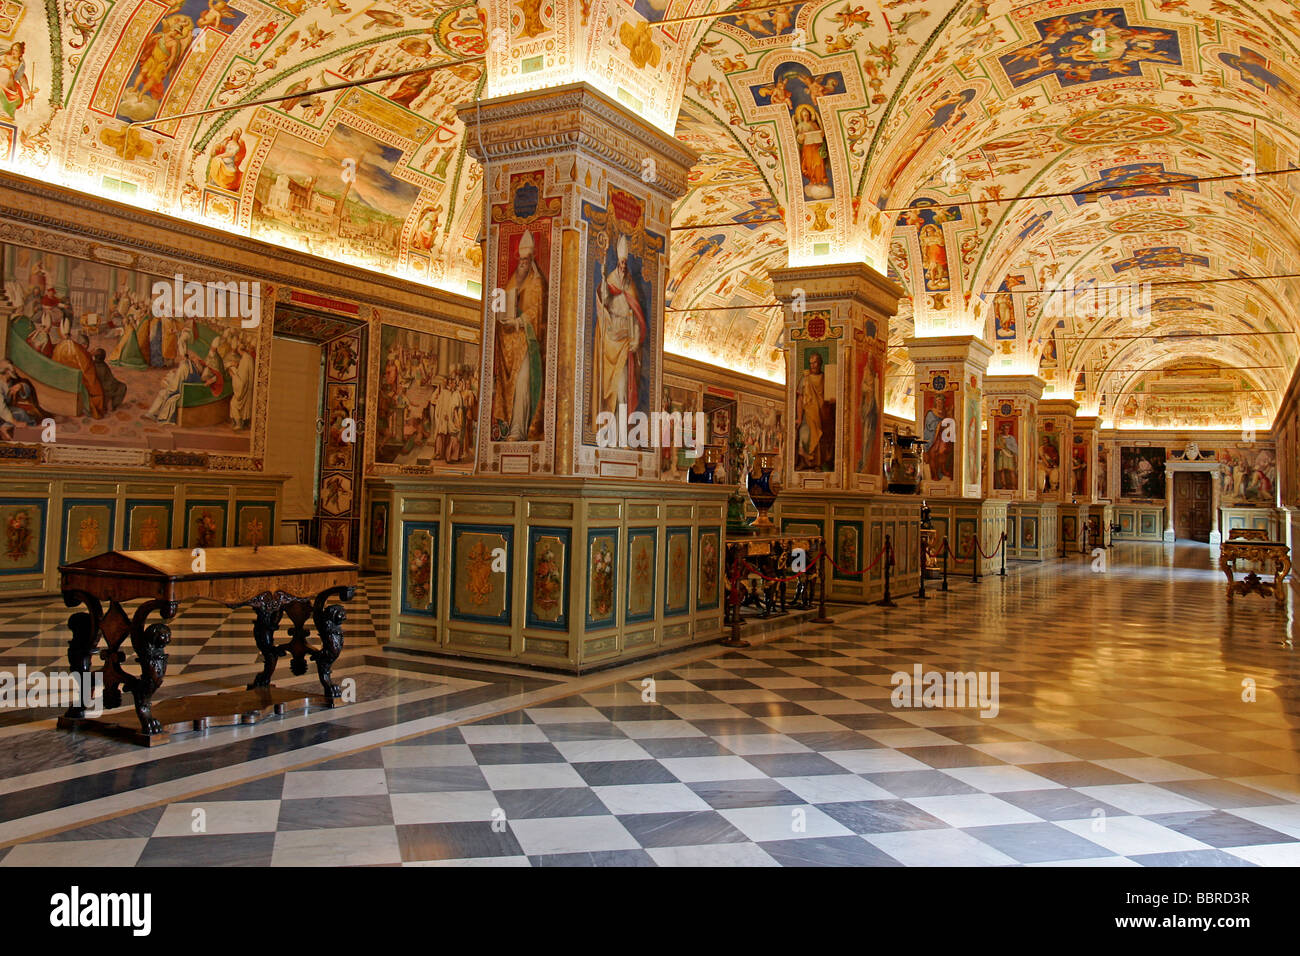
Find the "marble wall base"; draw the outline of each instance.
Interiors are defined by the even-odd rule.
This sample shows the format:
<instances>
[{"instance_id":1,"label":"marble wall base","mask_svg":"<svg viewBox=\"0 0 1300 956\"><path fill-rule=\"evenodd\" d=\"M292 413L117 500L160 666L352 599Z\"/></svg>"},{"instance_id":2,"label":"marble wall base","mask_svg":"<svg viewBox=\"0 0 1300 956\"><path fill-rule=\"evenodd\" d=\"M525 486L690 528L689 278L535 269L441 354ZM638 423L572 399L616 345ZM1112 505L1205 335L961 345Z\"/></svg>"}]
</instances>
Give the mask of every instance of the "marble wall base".
<instances>
[{"instance_id":1,"label":"marble wall base","mask_svg":"<svg viewBox=\"0 0 1300 956\"><path fill-rule=\"evenodd\" d=\"M947 537L953 555L949 560L949 575L972 574L972 553L978 561L979 574L997 573L1002 568L1002 556L998 549L1001 536L1006 531L1010 545L1010 532L1008 528L1008 504L1007 500L968 498L926 498L931 511L931 520L936 530L936 547L942 547L941 542ZM984 557L971 546L977 534L981 551L991 557ZM1011 559L1013 554L1009 550L1006 558Z\"/></svg>"},{"instance_id":2,"label":"marble wall base","mask_svg":"<svg viewBox=\"0 0 1300 956\"><path fill-rule=\"evenodd\" d=\"M576 672L716 639L722 635L724 529L728 487L576 478L527 479L478 476L471 479L392 479L392 605L391 644L404 648Z\"/></svg>"},{"instance_id":3,"label":"marble wall base","mask_svg":"<svg viewBox=\"0 0 1300 956\"><path fill-rule=\"evenodd\" d=\"M30 467L0 468L0 533L5 534L0 551L0 598L45 594L59 591L58 565L78 561L115 549L143 550L279 544L278 521L284 476L257 475L191 474L144 470L47 469Z\"/></svg>"},{"instance_id":4,"label":"marble wall base","mask_svg":"<svg viewBox=\"0 0 1300 956\"><path fill-rule=\"evenodd\" d=\"M884 592L884 560L880 560L875 567L860 576L844 573L868 567L881 551L886 535L890 538L895 562L891 572L891 597L916 593L920 583L920 497L815 490L811 491L783 491L777 501L773 516L783 533L823 535L828 543L828 551L840 568L828 565L828 600L852 603L869 603L882 599Z\"/></svg>"},{"instance_id":5,"label":"marble wall base","mask_svg":"<svg viewBox=\"0 0 1300 956\"><path fill-rule=\"evenodd\" d=\"M1060 555L1059 532L1059 516L1060 506L1055 501L1013 502L1008 508L1007 526L1008 542L1008 557L1023 561L1042 561L1054 559Z\"/></svg>"},{"instance_id":6,"label":"marble wall base","mask_svg":"<svg viewBox=\"0 0 1300 956\"><path fill-rule=\"evenodd\" d=\"M1128 504L1121 502L1114 505L1114 520L1120 527L1114 534L1114 541L1131 541L1164 542L1165 538L1165 507L1161 505Z\"/></svg>"},{"instance_id":7,"label":"marble wall base","mask_svg":"<svg viewBox=\"0 0 1300 956\"><path fill-rule=\"evenodd\" d=\"M1094 526L1098 527L1098 533L1096 545L1102 547L1109 547L1112 539L1111 525L1115 522L1113 503L1094 503L1089 506L1089 513Z\"/></svg>"},{"instance_id":8,"label":"marble wall base","mask_svg":"<svg viewBox=\"0 0 1300 956\"><path fill-rule=\"evenodd\" d=\"M1228 539L1233 529L1264 530L1268 535L1270 540L1276 541L1283 540L1284 526L1287 516L1281 509L1265 507L1222 507L1220 526L1223 530L1224 541Z\"/></svg>"}]
</instances>

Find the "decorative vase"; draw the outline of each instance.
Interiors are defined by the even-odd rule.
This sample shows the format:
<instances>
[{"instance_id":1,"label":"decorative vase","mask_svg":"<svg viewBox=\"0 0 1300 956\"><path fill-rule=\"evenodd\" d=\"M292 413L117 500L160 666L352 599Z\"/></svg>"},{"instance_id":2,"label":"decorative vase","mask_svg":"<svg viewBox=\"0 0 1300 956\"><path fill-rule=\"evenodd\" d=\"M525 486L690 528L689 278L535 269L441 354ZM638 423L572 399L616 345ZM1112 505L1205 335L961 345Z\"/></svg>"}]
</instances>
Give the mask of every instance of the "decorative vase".
<instances>
[{"instance_id":1,"label":"decorative vase","mask_svg":"<svg viewBox=\"0 0 1300 956\"><path fill-rule=\"evenodd\" d=\"M757 516L750 526L757 530L774 530L774 524L768 514L776 499L777 495L770 483L775 461L774 452L760 452L755 455L753 470L747 476L747 490L751 501L758 512Z\"/></svg>"},{"instance_id":2,"label":"decorative vase","mask_svg":"<svg viewBox=\"0 0 1300 956\"><path fill-rule=\"evenodd\" d=\"M899 435L896 440L896 450L889 464L886 477L888 483L887 490L892 493L905 494L917 494L921 479L921 452L919 447L923 439L913 436Z\"/></svg>"},{"instance_id":3,"label":"decorative vase","mask_svg":"<svg viewBox=\"0 0 1300 956\"><path fill-rule=\"evenodd\" d=\"M720 460L720 449L716 446L705 446L702 460L697 460L688 471L688 483L715 483L714 473Z\"/></svg>"}]
</instances>

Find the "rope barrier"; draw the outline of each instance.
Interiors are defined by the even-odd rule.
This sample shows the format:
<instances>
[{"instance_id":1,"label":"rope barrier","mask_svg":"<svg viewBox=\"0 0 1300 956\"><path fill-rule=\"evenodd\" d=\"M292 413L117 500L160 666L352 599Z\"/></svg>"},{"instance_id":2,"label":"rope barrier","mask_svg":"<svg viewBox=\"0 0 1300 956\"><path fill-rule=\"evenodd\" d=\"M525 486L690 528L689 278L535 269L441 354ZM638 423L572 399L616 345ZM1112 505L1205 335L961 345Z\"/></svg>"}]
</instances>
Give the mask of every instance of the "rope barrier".
<instances>
[{"instance_id":1,"label":"rope barrier","mask_svg":"<svg viewBox=\"0 0 1300 956\"><path fill-rule=\"evenodd\" d=\"M827 559L842 576L846 576L855 577L863 575L874 569L879 562L882 556L888 551L890 555L889 563L892 567L894 563L892 555L893 550L891 545L883 545L873 561L869 565L856 571L846 571L830 556L829 552L823 551Z\"/></svg>"}]
</instances>

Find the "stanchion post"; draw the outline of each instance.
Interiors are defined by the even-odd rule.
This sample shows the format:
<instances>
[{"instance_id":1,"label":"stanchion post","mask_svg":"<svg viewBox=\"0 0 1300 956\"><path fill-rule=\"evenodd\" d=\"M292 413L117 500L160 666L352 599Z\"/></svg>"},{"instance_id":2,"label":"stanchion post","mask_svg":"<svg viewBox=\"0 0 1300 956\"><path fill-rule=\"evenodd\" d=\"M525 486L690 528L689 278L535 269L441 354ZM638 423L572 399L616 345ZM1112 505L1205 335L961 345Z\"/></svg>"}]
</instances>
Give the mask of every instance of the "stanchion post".
<instances>
[{"instance_id":1,"label":"stanchion post","mask_svg":"<svg viewBox=\"0 0 1300 956\"><path fill-rule=\"evenodd\" d=\"M944 544L944 548L942 556L942 578L941 591L945 592L949 590L948 579L948 561L950 553L950 548L948 540L945 535Z\"/></svg>"},{"instance_id":2,"label":"stanchion post","mask_svg":"<svg viewBox=\"0 0 1300 956\"><path fill-rule=\"evenodd\" d=\"M926 574L926 568L929 551L928 546L923 538L921 542L920 573L919 587L917 595L917 599L922 600L928 599L925 582Z\"/></svg>"},{"instance_id":3,"label":"stanchion post","mask_svg":"<svg viewBox=\"0 0 1300 956\"><path fill-rule=\"evenodd\" d=\"M979 583L980 577L978 572L980 556L980 546L977 532L972 539L972 553L971 557L972 563L972 583Z\"/></svg>"},{"instance_id":4,"label":"stanchion post","mask_svg":"<svg viewBox=\"0 0 1300 956\"><path fill-rule=\"evenodd\" d=\"M741 581L743 571L742 562L738 552L733 552L733 561L731 565L731 579L728 591L728 602L731 606L731 632L729 638L721 642L722 646L737 648L747 648L751 646L749 642L743 640L740 635Z\"/></svg>"},{"instance_id":5,"label":"stanchion post","mask_svg":"<svg viewBox=\"0 0 1300 956\"><path fill-rule=\"evenodd\" d=\"M821 549L818 559L818 585L819 599L818 616L812 619L812 623L825 624L831 624L835 621L827 616L826 605L826 591L827 585L825 540L821 541Z\"/></svg>"},{"instance_id":6,"label":"stanchion post","mask_svg":"<svg viewBox=\"0 0 1300 956\"><path fill-rule=\"evenodd\" d=\"M1006 573L1006 566L1005 562L1006 558L1006 544L1007 536L1004 530L1001 535L1000 543L1001 555L1001 565L1000 576L1005 577Z\"/></svg>"},{"instance_id":7,"label":"stanchion post","mask_svg":"<svg viewBox=\"0 0 1300 956\"><path fill-rule=\"evenodd\" d=\"M884 593L881 601L875 602L877 606L888 607L897 607L896 603L892 601L891 592L892 545L890 535L886 535L884 541L884 552L882 558L884 562Z\"/></svg>"}]
</instances>

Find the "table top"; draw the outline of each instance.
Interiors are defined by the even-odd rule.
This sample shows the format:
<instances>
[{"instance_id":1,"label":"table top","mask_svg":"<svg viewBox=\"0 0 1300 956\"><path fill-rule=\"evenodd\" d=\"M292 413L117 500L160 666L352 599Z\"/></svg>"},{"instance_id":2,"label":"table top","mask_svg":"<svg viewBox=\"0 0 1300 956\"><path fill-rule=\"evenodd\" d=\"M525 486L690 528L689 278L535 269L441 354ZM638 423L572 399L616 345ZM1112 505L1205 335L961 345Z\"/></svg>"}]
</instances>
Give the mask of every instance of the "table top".
<instances>
[{"instance_id":1,"label":"table top","mask_svg":"<svg viewBox=\"0 0 1300 956\"><path fill-rule=\"evenodd\" d=\"M304 544L260 547L203 548L204 569L198 572L194 567L195 557L192 549L142 550L111 551L82 561L60 566L61 574L74 573L85 576L179 581L239 577L270 577L325 572L358 571L358 565Z\"/></svg>"},{"instance_id":2,"label":"table top","mask_svg":"<svg viewBox=\"0 0 1300 956\"><path fill-rule=\"evenodd\" d=\"M1288 549L1285 542L1238 538L1225 541L1221 544L1221 548L1245 549L1253 548Z\"/></svg>"}]
</instances>

